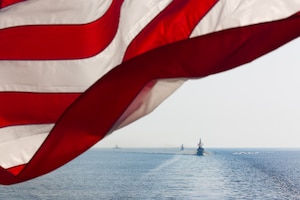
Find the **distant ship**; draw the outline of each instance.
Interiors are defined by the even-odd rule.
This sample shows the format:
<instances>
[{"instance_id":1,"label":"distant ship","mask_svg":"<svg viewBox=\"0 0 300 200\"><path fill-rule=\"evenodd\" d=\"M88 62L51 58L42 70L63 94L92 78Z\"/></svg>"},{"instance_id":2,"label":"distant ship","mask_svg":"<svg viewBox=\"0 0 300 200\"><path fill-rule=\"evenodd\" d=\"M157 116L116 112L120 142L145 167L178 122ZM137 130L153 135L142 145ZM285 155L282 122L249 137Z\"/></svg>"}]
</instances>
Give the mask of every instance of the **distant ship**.
<instances>
[{"instance_id":1,"label":"distant ship","mask_svg":"<svg viewBox=\"0 0 300 200\"><path fill-rule=\"evenodd\" d=\"M200 140L198 144L197 153L195 153L199 156L204 156L205 150L203 147L203 144L200 137Z\"/></svg>"},{"instance_id":2,"label":"distant ship","mask_svg":"<svg viewBox=\"0 0 300 200\"><path fill-rule=\"evenodd\" d=\"M182 143L180 150L183 151L184 149L184 147Z\"/></svg>"},{"instance_id":3,"label":"distant ship","mask_svg":"<svg viewBox=\"0 0 300 200\"><path fill-rule=\"evenodd\" d=\"M114 145L116 146L112 149L120 149L122 148L118 147L118 145Z\"/></svg>"}]
</instances>

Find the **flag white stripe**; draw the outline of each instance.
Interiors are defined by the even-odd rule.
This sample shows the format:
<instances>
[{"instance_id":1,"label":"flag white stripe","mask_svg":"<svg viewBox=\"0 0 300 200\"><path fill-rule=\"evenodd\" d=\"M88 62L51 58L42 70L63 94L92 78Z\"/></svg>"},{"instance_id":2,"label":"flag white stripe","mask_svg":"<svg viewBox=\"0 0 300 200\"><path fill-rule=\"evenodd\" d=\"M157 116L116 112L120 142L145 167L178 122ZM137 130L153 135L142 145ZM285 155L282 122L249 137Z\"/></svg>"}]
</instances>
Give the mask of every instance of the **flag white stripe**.
<instances>
[{"instance_id":1,"label":"flag white stripe","mask_svg":"<svg viewBox=\"0 0 300 200\"><path fill-rule=\"evenodd\" d=\"M265 1L257 0L249 0L245 1L237 0L220 0L205 17L201 20L192 33L191 37L193 37L227 29L265 22L269 22L286 18L294 14L299 11L300 7L299 0L263 0Z\"/></svg>"},{"instance_id":2,"label":"flag white stripe","mask_svg":"<svg viewBox=\"0 0 300 200\"><path fill-rule=\"evenodd\" d=\"M94 21L102 16L107 10L111 4L112 0L89 0L85 1L79 0L29 0L21 3L15 4L0 11L0 29L5 28L17 26L29 25L66 24L85 24Z\"/></svg>"},{"instance_id":3,"label":"flag white stripe","mask_svg":"<svg viewBox=\"0 0 300 200\"><path fill-rule=\"evenodd\" d=\"M115 124L113 130L115 130L123 127L129 124L139 118L149 113L155 109L159 104L174 92L187 80L185 79L164 79L162 80L158 80L154 87L149 91L148 87L146 85L144 88L139 94L120 118Z\"/></svg>"},{"instance_id":4,"label":"flag white stripe","mask_svg":"<svg viewBox=\"0 0 300 200\"><path fill-rule=\"evenodd\" d=\"M49 133L53 126L53 124L48 124L44 125L33 125L17 126L1 128L0 133L1 137L0 138L0 165L4 168L8 168L19 165L27 163L38 149Z\"/></svg>"}]
</instances>

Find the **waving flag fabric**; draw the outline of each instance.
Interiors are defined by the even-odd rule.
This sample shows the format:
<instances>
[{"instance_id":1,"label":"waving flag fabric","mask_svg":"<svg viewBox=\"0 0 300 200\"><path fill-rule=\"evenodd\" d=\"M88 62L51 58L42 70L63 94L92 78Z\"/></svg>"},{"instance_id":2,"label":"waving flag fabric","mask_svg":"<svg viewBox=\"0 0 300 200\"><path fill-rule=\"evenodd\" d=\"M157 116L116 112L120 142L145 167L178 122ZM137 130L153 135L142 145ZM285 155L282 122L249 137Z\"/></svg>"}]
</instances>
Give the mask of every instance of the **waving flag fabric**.
<instances>
[{"instance_id":1,"label":"waving flag fabric","mask_svg":"<svg viewBox=\"0 0 300 200\"><path fill-rule=\"evenodd\" d=\"M300 36L300 0L294 0L142 0L1 0L0 5L0 184L12 184L28 180L49 172L63 165L82 153L107 135L149 113L189 78L200 78L234 68L257 58Z\"/></svg>"}]
</instances>

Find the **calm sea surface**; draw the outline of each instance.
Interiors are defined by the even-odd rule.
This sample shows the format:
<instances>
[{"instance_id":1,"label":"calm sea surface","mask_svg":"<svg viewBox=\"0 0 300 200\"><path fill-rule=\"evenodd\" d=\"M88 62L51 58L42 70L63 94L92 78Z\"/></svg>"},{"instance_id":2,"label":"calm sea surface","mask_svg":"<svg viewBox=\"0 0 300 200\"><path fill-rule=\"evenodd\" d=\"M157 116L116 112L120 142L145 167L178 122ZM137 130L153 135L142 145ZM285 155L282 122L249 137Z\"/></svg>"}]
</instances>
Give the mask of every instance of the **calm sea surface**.
<instances>
[{"instance_id":1,"label":"calm sea surface","mask_svg":"<svg viewBox=\"0 0 300 200\"><path fill-rule=\"evenodd\" d=\"M75 160L59 169L49 174L31 181L11 186L0 186L0 200L37 200L41 199L54 200L58 199L67 200L85 200L102 199L106 200L131 199L145 200L149 199L158 200L168 199L207 200L232 200L236 199L263 200L300 200L300 149L293 150L279 149L208 149L209 155L200 157L193 154L194 150L186 150L182 152L177 149L122 149L118 150L108 149L91 149Z\"/></svg>"}]
</instances>

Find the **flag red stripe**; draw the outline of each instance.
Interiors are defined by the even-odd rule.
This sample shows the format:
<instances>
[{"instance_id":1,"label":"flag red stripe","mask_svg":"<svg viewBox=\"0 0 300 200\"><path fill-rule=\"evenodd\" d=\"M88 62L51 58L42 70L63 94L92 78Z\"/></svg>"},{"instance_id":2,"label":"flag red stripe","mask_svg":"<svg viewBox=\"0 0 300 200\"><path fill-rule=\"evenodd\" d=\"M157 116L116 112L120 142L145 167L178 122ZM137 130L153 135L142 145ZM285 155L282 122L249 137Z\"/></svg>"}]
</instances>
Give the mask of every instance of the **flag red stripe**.
<instances>
[{"instance_id":1,"label":"flag red stripe","mask_svg":"<svg viewBox=\"0 0 300 200\"><path fill-rule=\"evenodd\" d=\"M102 17L95 21L87 24L77 25L40 25L22 26L7 28L0 30L0 60L44 60L74 59L87 58L93 56L99 53L108 46L116 34L119 22L120 10L123 0L113 0L113 1L110 7Z\"/></svg>"},{"instance_id":2,"label":"flag red stripe","mask_svg":"<svg viewBox=\"0 0 300 200\"><path fill-rule=\"evenodd\" d=\"M69 93L65 94L61 93L27 93L17 92L19 93L11 92L4 92L0 94L0 108L1 112L0 121L0 128L3 127L15 125L35 124L54 123L71 103L81 94L77 93Z\"/></svg>"},{"instance_id":3,"label":"flag red stripe","mask_svg":"<svg viewBox=\"0 0 300 200\"><path fill-rule=\"evenodd\" d=\"M7 169L8 172L14 175L16 175L27 165L20 165L18 166L17 166Z\"/></svg>"},{"instance_id":4,"label":"flag red stripe","mask_svg":"<svg viewBox=\"0 0 300 200\"><path fill-rule=\"evenodd\" d=\"M0 3L0 9L4 8L5 7L9 6L13 4L25 1L27 0L1 0Z\"/></svg>"},{"instance_id":5,"label":"flag red stripe","mask_svg":"<svg viewBox=\"0 0 300 200\"><path fill-rule=\"evenodd\" d=\"M169 43L174 42L188 38L196 25L219 0L195 1L190 1L174 0L171 4L144 28L135 38L131 43L128 48L123 59L127 60L133 57L155 48ZM180 28L177 27L180 23Z\"/></svg>"},{"instance_id":6,"label":"flag red stripe","mask_svg":"<svg viewBox=\"0 0 300 200\"><path fill-rule=\"evenodd\" d=\"M64 164L89 148L105 136L113 126L115 122L143 87L152 80L158 79L182 77L201 77L227 70L248 62L268 52L273 50L295 38L300 36L300 13L287 19L274 22L261 24L222 31L171 44L154 50L123 63L119 66L111 71L95 84L86 92L78 98L68 111L64 113L62 117L57 123L45 142L37 153L18 176L14 176L8 172L0 169L0 177L5 176L7 179L0 179L2 184L10 184L30 179L48 172ZM185 53L187 50L189 54Z\"/></svg>"}]
</instances>

